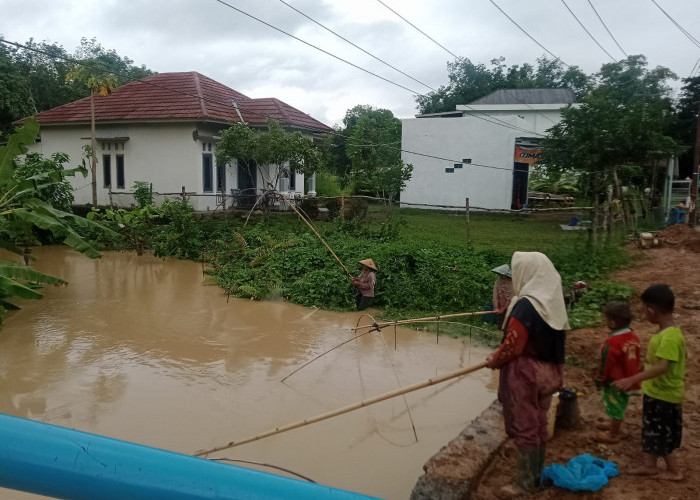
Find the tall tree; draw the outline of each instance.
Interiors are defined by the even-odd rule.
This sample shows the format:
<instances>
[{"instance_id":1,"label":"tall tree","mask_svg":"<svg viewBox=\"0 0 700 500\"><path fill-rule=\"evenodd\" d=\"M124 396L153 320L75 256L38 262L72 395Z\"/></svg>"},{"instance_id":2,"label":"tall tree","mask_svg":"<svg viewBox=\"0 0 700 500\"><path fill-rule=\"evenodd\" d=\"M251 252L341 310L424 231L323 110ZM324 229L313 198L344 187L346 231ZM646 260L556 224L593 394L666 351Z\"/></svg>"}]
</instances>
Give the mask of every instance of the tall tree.
<instances>
[{"instance_id":1,"label":"tall tree","mask_svg":"<svg viewBox=\"0 0 700 500\"><path fill-rule=\"evenodd\" d=\"M449 111L454 111L456 105L469 103L496 90L514 88L571 88L579 96L584 95L589 85L589 77L576 66L565 68L561 62L543 56L537 60L537 67L527 64L507 66L503 57L492 60L490 69L483 63L475 64L465 57L448 63L449 84L425 95L416 96L417 108L421 114Z\"/></svg>"},{"instance_id":2,"label":"tall tree","mask_svg":"<svg viewBox=\"0 0 700 500\"><path fill-rule=\"evenodd\" d=\"M412 165L404 163L401 157L401 121L389 110L360 105L347 111L344 121L346 127L343 135L347 137L346 154L350 162L350 176L356 193L374 195L395 200L410 178L413 169Z\"/></svg>"},{"instance_id":3,"label":"tall tree","mask_svg":"<svg viewBox=\"0 0 700 500\"><path fill-rule=\"evenodd\" d=\"M682 79L683 85L680 92L676 108L677 114L677 120L674 130L674 137L680 144L683 149L679 157L680 163L680 171L682 176L692 176L694 157L694 149L696 138L696 132L698 124L698 114L700 103L700 76L696 76Z\"/></svg>"},{"instance_id":4,"label":"tall tree","mask_svg":"<svg viewBox=\"0 0 700 500\"><path fill-rule=\"evenodd\" d=\"M277 121L270 119L267 123L267 130L257 130L236 122L221 133L221 139L217 145L217 161L227 163L235 159L253 161L264 183L264 193L261 201L263 208L267 209L269 200L279 188L279 180L284 176L289 176L296 172L311 174L321 166L321 156L311 139L302 135L299 131L291 132L286 131Z\"/></svg>"},{"instance_id":5,"label":"tall tree","mask_svg":"<svg viewBox=\"0 0 700 500\"><path fill-rule=\"evenodd\" d=\"M97 160L96 124L95 115L95 99L97 95L106 96L117 86L117 78L112 74L107 66L102 64L99 59L92 59L74 67L65 77L67 82L81 82L89 89L90 93L91 127L91 145L89 151L89 155L91 162L91 167L92 203L95 208L97 205L97 178L96 180Z\"/></svg>"},{"instance_id":6,"label":"tall tree","mask_svg":"<svg viewBox=\"0 0 700 500\"><path fill-rule=\"evenodd\" d=\"M542 142L542 161L548 169L571 170L579 171L596 206L609 185L616 185L618 177L624 175L622 166L649 164L651 160L662 159L677 152L677 144L670 135L674 117L671 90L666 82L677 77L668 69L663 67L648 69L646 57L637 55L618 62L603 65L596 77L595 87L582 99L579 106L570 106L562 110L563 120L548 131L548 135Z\"/></svg>"},{"instance_id":7,"label":"tall tree","mask_svg":"<svg viewBox=\"0 0 700 500\"><path fill-rule=\"evenodd\" d=\"M11 133L13 129L12 122L90 95L90 90L85 85L66 81L66 75L75 68L76 62L85 62L89 60L99 60L101 67L107 68L108 72L118 77L119 85L154 73L143 66L138 67L128 58L119 56L115 51L105 49L93 39L82 38L80 46L72 56L62 46L45 42L38 43L30 40L21 48L0 42L0 136Z\"/></svg>"},{"instance_id":8,"label":"tall tree","mask_svg":"<svg viewBox=\"0 0 700 500\"><path fill-rule=\"evenodd\" d=\"M401 158L401 121L395 117L391 111L366 105L357 105L347 111L343 121L344 127L339 127L326 138L324 152L324 163L333 174L339 177L344 187L351 184L356 193L385 197L393 199L397 197L412 173L412 166L404 163Z\"/></svg>"}]
</instances>

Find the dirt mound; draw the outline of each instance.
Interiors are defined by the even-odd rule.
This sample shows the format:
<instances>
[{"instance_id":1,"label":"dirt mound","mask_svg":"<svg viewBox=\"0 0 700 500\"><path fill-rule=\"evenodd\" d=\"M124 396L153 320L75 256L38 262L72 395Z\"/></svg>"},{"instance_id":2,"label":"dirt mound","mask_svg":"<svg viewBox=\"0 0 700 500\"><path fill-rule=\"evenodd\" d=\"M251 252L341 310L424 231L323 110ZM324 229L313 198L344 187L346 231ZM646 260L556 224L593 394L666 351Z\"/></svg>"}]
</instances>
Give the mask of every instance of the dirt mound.
<instances>
[{"instance_id":1,"label":"dirt mound","mask_svg":"<svg viewBox=\"0 0 700 500\"><path fill-rule=\"evenodd\" d=\"M696 253L700 253L700 233L693 228L685 224L676 224L660 232L659 235L663 242L671 247Z\"/></svg>"}]
</instances>

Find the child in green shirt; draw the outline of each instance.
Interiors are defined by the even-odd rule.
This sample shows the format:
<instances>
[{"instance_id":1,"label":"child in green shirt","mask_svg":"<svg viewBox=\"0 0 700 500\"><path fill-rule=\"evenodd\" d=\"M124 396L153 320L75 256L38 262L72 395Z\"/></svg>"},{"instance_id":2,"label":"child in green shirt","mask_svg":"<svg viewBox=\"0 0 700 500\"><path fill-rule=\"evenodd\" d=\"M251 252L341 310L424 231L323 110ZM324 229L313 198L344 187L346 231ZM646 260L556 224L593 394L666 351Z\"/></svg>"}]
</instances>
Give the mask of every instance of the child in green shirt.
<instances>
[{"instance_id":1,"label":"child in green shirt","mask_svg":"<svg viewBox=\"0 0 700 500\"><path fill-rule=\"evenodd\" d=\"M683 480L683 475L673 451L680 446L682 435L682 403L685 391L684 383L686 354L684 337L680 329L673 325L674 294L667 285L657 284L649 287L641 296L647 319L651 322L659 326L659 331L649 341L645 366L645 370L636 375L616 381L612 385L621 390L625 391L642 381L643 402L642 445L644 455L642 465L631 473L642 475L657 475L664 480ZM658 458L663 458L666 464L666 471L660 474L657 465Z\"/></svg>"}]
</instances>

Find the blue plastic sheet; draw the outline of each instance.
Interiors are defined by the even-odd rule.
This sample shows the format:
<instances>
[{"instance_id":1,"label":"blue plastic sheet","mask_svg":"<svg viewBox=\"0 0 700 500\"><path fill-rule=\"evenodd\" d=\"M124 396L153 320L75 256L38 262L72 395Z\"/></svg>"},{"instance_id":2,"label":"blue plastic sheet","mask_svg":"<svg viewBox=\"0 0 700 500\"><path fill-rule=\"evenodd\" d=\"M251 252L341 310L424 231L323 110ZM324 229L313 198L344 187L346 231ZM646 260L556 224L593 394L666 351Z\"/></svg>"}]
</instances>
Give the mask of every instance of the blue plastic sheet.
<instances>
[{"instance_id":1,"label":"blue plastic sheet","mask_svg":"<svg viewBox=\"0 0 700 500\"><path fill-rule=\"evenodd\" d=\"M574 491L595 491L599 490L609 482L609 478L619 476L617 464L613 462L608 462L604 460L593 456L589 454L584 454L573 458L568 462L566 466L554 463L544 469L541 476L542 482L551 480L556 486Z\"/></svg>"}]
</instances>

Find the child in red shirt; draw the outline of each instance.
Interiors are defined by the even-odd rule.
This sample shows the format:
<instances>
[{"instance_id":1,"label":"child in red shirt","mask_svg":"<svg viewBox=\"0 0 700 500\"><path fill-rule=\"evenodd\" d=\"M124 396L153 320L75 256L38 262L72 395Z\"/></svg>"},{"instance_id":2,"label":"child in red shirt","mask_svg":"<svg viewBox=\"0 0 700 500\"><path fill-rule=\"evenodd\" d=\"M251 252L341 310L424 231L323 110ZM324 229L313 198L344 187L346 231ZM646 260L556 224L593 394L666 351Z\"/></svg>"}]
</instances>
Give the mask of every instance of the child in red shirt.
<instances>
[{"instance_id":1,"label":"child in red shirt","mask_svg":"<svg viewBox=\"0 0 700 500\"><path fill-rule=\"evenodd\" d=\"M601 350L601 361L595 386L602 389L602 399L606 413L610 418L610 422L603 422L597 425L602 431L594 436L595 441L611 444L619 443L621 436L621 427L625 411L629 401L629 394L614 387L612 382L635 375L639 372L640 364L640 342L638 337L629 327L631 320L631 312L628 303L612 303L605 307L604 312L606 325L611 331ZM629 390L641 390L641 385L637 384Z\"/></svg>"}]
</instances>

